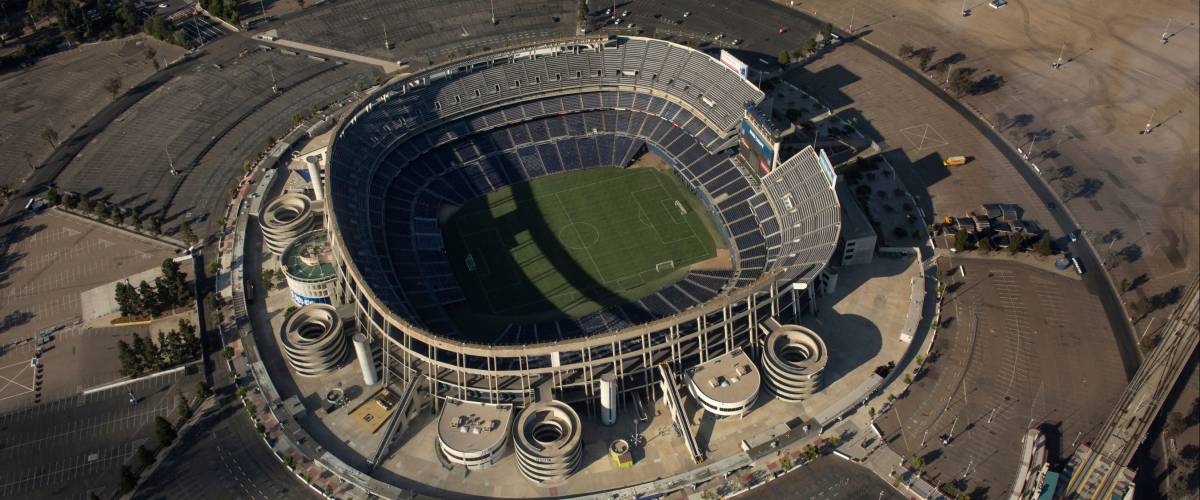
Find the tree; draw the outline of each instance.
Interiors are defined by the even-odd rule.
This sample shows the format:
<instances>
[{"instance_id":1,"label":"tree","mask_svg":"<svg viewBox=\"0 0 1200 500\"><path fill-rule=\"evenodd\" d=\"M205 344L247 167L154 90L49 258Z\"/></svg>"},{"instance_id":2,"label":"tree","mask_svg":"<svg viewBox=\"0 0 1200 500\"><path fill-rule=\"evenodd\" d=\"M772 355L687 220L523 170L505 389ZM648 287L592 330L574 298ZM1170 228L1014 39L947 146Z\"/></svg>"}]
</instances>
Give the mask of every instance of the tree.
<instances>
[{"instance_id":1,"label":"tree","mask_svg":"<svg viewBox=\"0 0 1200 500\"><path fill-rule=\"evenodd\" d=\"M61 201L61 197L55 187L51 186L43 193L43 200L48 204L52 206L58 205Z\"/></svg>"},{"instance_id":2,"label":"tree","mask_svg":"<svg viewBox=\"0 0 1200 500\"><path fill-rule=\"evenodd\" d=\"M137 455L140 463L143 469L153 463L155 459L154 453L143 445L138 446Z\"/></svg>"},{"instance_id":3,"label":"tree","mask_svg":"<svg viewBox=\"0 0 1200 500\"><path fill-rule=\"evenodd\" d=\"M232 359L234 355L234 349L230 346L226 346L222 349L221 354L224 359L228 361Z\"/></svg>"},{"instance_id":4,"label":"tree","mask_svg":"<svg viewBox=\"0 0 1200 500\"><path fill-rule=\"evenodd\" d=\"M990 252L994 249L991 243L990 238L985 236L980 238L978 242L978 248L985 252Z\"/></svg>"},{"instance_id":5,"label":"tree","mask_svg":"<svg viewBox=\"0 0 1200 500\"><path fill-rule=\"evenodd\" d=\"M161 312L163 305L156 290L150 284L143 280L138 284L138 292L140 304L140 309L139 313L146 313L152 315L156 315Z\"/></svg>"},{"instance_id":6,"label":"tree","mask_svg":"<svg viewBox=\"0 0 1200 500\"><path fill-rule=\"evenodd\" d=\"M919 68L923 71L927 70L930 62L934 54L935 50L931 48L924 48L919 51L918 60L919 64Z\"/></svg>"},{"instance_id":7,"label":"tree","mask_svg":"<svg viewBox=\"0 0 1200 500\"><path fill-rule=\"evenodd\" d=\"M975 83L970 74L975 70L968 68L959 68L954 70L949 79L950 88L957 97L962 97L967 94Z\"/></svg>"},{"instance_id":8,"label":"tree","mask_svg":"<svg viewBox=\"0 0 1200 500\"><path fill-rule=\"evenodd\" d=\"M131 469L128 465L122 465L119 474L119 487L122 493L131 491L136 487L138 479Z\"/></svg>"},{"instance_id":9,"label":"tree","mask_svg":"<svg viewBox=\"0 0 1200 500\"><path fill-rule=\"evenodd\" d=\"M153 344L146 339L135 333L132 342L130 349L131 353L134 355L137 362L135 366L138 368L138 374L142 373L150 368L150 364L152 360L147 358L146 354L149 350L145 344Z\"/></svg>"},{"instance_id":10,"label":"tree","mask_svg":"<svg viewBox=\"0 0 1200 500\"><path fill-rule=\"evenodd\" d=\"M119 360L121 365L120 372L123 375L132 377L141 374L143 370L140 364L140 356L123 340L118 340L118 350Z\"/></svg>"},{"instance_id":11,"label":"tree","mask_svg":"<svg viewBox=\"0 0 1200 500\"><path fill-rule=\"evenodd\" d=\"M274 279L275 271L272 269L266 269L262 271L262 280L264 288L268 291L273 290L274 286Z\"/></svg>"},{"instance_id":12,"label":"tree","mask_svg":"<svg viewBox=\"0 0 1200 500\"><path fill-rule=\"evenodd\" d=\"M188 245L192 245L198 242L198 239L187 221L181 223L179 231L181 239Z\"/></svg>"},{"instance_id":13,"label":"tree","mask_svg":"<svg viewBox=\"0 0 1200 500\"><path fill-rule=\"evenodd\" d=\"M924 460L919 456L915 454L910 456L909 461L911 467L914 471L919 472L924 464Z\"/></svg>"},{"instance_id":14,"label":"tree","mask_svg":"<svg viewBox=\"0 0 1200 500\"><path fill-rule=\"evenodd\" d=\"M161 279L166 287L165 298L168 300L167 307L176 307L181 306L188 302L192 299L192 294L187 284L187 276L182 272L179 264L171 259L164 259L161 268L162 275Z\"/></svg>"},{"instance_id":15,"label":"tree","mask_svg":"<svg viewBox=\"0 0 1200 500\"><path fill-rule=\"evenodd\" d=\"M203 400L213 395L212 391L204 382L200 381L196 385L196 390L195 390L197 397Z\"/></svg>"},{"instance_id":16,"label":"tree","mask_svg":"<svg viewBox=\"0 0 1200 500\"><path fill-rule=\"evenodd\" d=\"M810 37L804 41L802 48L804 55L810 55L816 52L817 48L817 44L815 39Z\"/></svg>"},{"instance_id":17,"label":"tree","mask_svg":"<svg viewBox=\"0 0 1200 500\"><path fill-rule=\"evenodd\" d=\"M821 33L826 44L830 43L833 30L833 25L829 22L827 22L822 29Z\"/></svg>"},{"instance_id":18,"label":"tree","mask_svg":"<svg viewBox=\"0 0 1200 500\"><path fill-rule=\"evenodd\" d=\"M156 71L160 69L160 65L156 57L157 53L155 49L151 48L147 48L144 55L147 61L151 62L155 70Z\"/></svg>"},{"instance_id":19,"label":"tree","mask_svg":"<svg viewBox=\"0 0 1200 500\"><path fill-rule=\"evenodd\" d=\"M182 354L181 345L176 343L179 333L175 329L168 332L158 331L157 344L160 350L160 354L163 359L163 368L170 367L182 362Z\"/></svg>"},{"instance_id":20,"label":"tree","mask_svg":"<svg viewBox=\"0 0 1200 500\"><path fill-rule=\"evenodd\" d=\"M1176 411L1168 413L1162 433L1169 438L1173 438L1183 432L1188 426L1183 414Z\"/></svg>"},{"instance_id":21,"label":"tree","mask_svg":"<svg viewBox=\"0 0 1200 500\"><path fill-rule=\"evenodd\" d=\"M185 360L192 360L201 349L200 341L196 333L196 327L186 320L181 319L179 322L179 338Z\"/></svg>"},{"instance_id":22,"label":"tree","mask_svg":"<svg viewBox=\"0 0 1200 500\"><path fill-rule=\"evenodd\" d=\"M121 79L117 76L115 76L110 78L106 81L104 86L105 90L111 94L113 101L116 98L121 88Z\"/></svg>"},{"instance_id":23,"label":"tree","mask_svg":"<svg viewBox=\"0 0 1200 500\"><path fill-rule=\"evenodd\" d=\"M903 382L906 384L910 384L914 381L913 380L910 375L906 373L903 378Z\"/></svg>"},{"instance_id":24,"label":"tree","mask_svg":"<svg viewBox=\"0 0 1200 500\"><path fill-rule=\"evenodd\" d=\"M1014 232L1010 234L1009 241L1009 245L1008 249L1010 253L1014 255L1020 252L1022 247L1024 243L1024 237L1023 233L1018 232Z\"/></svg>"},{"instance_id":25,"label":"tree","mask_svg":"<svg viewBox=\"0 0 1200 500\"><path fill-rule=\"evenodd\" d=\"M136 349L140 347L140 355L145 369L153 371L158 371L162 369L162 356L160 347L148 336L144 339L135 333L134 348Z\"/></svg>"},{"instance_id":26,"label":"tree","mask_svg":"<svg viewBox=\"0 0 1200 500\"><path fill-rule=\"evenodd\" d=\"M42 129L40 133L40 137L44 140L48 142L52 147L57 147L59 142L59 134L54 128L47 126Z\"/></svg>"},{"instance_id":27,"label":"tree","mask_svg":"<svg viewBox=\"0 0 1200 500\"><path fill-rule=\"evenodd\" d=\"M123 282L118 282L115 286L115 299L118 305L119 311L122 316L134 316L142 312L142 303L137 291L130 284Z\"/></svg>"},{"instance_id":28,"label":"tree","mask_svg":"<svg viewBox=\"0 0 1200 500\"><path fill-rule=\"evenodd\" d=\"M869 417L873 419L876 415L876 411L874 407L869 407L868 409L868 413Z\"/></svg>"},{"instance_id":29,"label":"tree","mask_svg":"<svg viewBox=\"0 0 1200 500\"><path fill-rule=\"evenodd\" d=\"M1054 252L1051 241L1048 235L1043 234L1034 245L1034 250L1038 255L1045 256L1051 256Z\"/></svg>"},{"instance_id":30,"label":"tree","mask_svg":"<svg viewBox=\"0 0 1200 500\"><path fill-rule=\"evenodd\" d=\"M161 416L157 416L155 419L155 430L157 439L161 447L165 447L171 444L177 437L177 432L171 422Z\"/></svg>"},{"instance_id":31,"label":"tree","mask_svg":"<svg viewBox=\"0 0 1200 500\"><path fill-rule=\"evenodd\" d=\"M815 446L810 444L805 447L803 451L805 458L809 461L815 460L819 456L820 450Z\"/></svg>"},{"instance_id":32,"label":"tree","mask_svg":"<svg viewBox=\"0 0 1200 500\"><path fill-rule=\"evenodd\" d=\"M159 217L151 217L149 224L150 225L149 229L152 234L157 236L161 234L161 221Z\"/></svg>"},{"instance_id":33,"label":"tree","mask_svg":"<svg viewBox=\"0 0 1200 500\"><path fill-rule=\"evenodd\" d=\"M907 43L900 44L898 51L898 55L903 58L907 59L912 57L915 49L912 45Z\"/></svg>"},{"instance_id":34,"label":"tree","mask_svg":"<svg viewBox=\"0 0 1200 500\"><path fill-rule=\"evenodd\" d=\"M784 51L780 51L777 57L777 60L780 65L788 65L791 61L790 55L785 49Z\"/></svg>"},{"instance_id":35,"label":"tree","mask_svg":"<svg viewBox=\"0 0 1200 500\"><path fill-rule=\"evenodd\" d=\"M190 420L194 413L189 402L185 396L180 392L178 395L178 414L182 421Z\"/></svg>"},{"instance_id":36,"label":"tree","mask_svg":"<svg viewBox=\"0 0 1200 500\"><path fill-rule=\"evenodd\" d=\"M1006 130L1013 122L1012 118L1003 112L996 112L993 120L996 128L1001 131Z\"/></svg>"}]
</instances>

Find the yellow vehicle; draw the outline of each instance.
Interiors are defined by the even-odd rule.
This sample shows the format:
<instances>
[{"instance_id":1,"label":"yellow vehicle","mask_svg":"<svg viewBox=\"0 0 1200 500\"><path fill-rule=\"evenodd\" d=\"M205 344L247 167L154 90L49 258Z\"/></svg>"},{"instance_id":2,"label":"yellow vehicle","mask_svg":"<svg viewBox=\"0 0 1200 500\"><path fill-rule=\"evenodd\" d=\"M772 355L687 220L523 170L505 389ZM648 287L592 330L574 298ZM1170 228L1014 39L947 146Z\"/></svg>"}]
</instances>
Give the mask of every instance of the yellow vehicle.
<instances>
[{"instance_id":1,"label":"yellow vehicle","mask_svg":"<svg viewBox=\"0 0 1200 500\"><path fill-rule=\"evenodd\" d=\"M943 160L943 166L961 166L967 164L967 158L964 156L953 156Z\"/></svg>"}]
</instances>

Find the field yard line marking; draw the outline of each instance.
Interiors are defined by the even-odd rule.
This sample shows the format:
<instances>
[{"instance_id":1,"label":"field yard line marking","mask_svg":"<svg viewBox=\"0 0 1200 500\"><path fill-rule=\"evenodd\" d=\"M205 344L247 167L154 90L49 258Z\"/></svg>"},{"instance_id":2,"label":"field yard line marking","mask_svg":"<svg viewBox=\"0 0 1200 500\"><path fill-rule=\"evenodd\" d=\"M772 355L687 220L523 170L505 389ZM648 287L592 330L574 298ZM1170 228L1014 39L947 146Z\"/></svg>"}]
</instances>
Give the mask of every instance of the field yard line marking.
<instances>
[{"instance_id":1,"label":"field yard line marking","mask_svg":"<svg viewBox=\"0 0 1200 500\"><path fill-rule=\"evenodd\" d=\"M601 278L600 283L608 283L607 279L605 279L604 274L586 246L583 249L585 253L592 262L592 264L596 272ZM569 223L574 226L575 223L568 208L562 200L558 193L555 193L554 196L567 216ZM574 230L578 239L582 242L582 237L579 233L577 228L573 227Z\"/></svg>"}]
</instances>

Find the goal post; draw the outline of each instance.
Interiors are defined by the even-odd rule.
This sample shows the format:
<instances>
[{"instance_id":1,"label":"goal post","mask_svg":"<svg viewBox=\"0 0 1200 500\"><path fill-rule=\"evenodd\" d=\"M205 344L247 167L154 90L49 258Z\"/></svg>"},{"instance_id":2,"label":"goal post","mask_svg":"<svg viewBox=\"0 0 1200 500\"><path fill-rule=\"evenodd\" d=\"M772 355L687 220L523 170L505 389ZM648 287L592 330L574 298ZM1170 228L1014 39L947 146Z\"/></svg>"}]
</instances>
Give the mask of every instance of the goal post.
<instances>
[{"instance_id":1,"label":"goal post","mask_svg":"<svg viewBox=\"0 0 1200 500\"><path fill-rule=\"evenodd\" d=\"M664 272L671 271L675 269L675 265L674 260L669 260L658 263L655 268L656 272Z\"/></svg>"}]
</instances>

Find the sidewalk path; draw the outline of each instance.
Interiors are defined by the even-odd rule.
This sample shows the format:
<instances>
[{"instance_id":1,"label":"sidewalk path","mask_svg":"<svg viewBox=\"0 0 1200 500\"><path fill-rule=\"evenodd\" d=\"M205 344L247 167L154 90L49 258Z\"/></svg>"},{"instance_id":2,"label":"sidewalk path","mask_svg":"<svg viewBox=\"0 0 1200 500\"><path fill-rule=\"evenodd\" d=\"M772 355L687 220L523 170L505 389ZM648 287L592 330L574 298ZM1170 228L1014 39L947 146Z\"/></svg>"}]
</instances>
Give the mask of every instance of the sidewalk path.
<instances>
[{"instance_id":1,"label":"sidewalk path","mask_svg":"<svg viewBox=\"0 0 1200 500\"><path fill-rule=\"evenodd\" d=\"M272 44L304 51L344 60L353 61L380 67L387 75L397 73L409 66L395 61L389 61L318 46L279 38L276 30L272 29L264 32L255 34L254 37L258 40Z\"/></svg>"}]
</instances>

